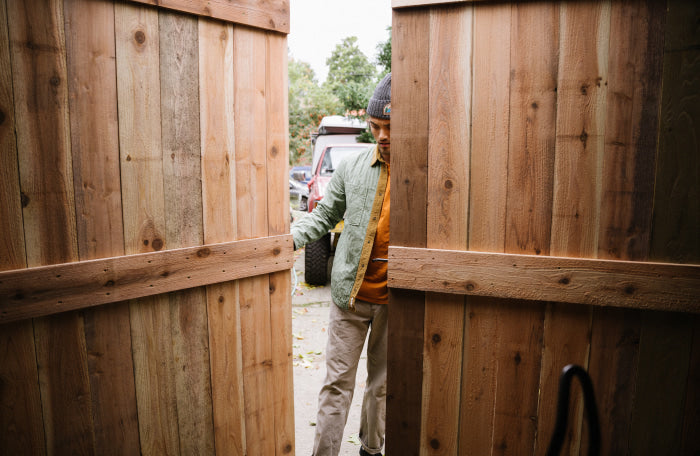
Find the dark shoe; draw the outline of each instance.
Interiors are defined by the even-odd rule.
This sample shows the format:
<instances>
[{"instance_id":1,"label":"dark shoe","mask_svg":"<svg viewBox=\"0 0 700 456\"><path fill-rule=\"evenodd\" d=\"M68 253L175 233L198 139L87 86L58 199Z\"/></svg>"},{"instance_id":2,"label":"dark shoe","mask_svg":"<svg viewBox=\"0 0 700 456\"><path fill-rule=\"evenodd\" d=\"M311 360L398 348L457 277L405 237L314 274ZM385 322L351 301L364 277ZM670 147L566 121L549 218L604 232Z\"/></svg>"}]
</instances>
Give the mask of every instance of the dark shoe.
<instances>
[{"instance_id":1,"label":"dark shoe","mask_svg":"<svg viewBox=\"0 0 700 456\"><path fill-rule=\"evenodd\" d=\"M381 453L371 454L364 450L365 449L361 447L359 452L360 456L381 456Z\"/></svg>"}]
</instances>

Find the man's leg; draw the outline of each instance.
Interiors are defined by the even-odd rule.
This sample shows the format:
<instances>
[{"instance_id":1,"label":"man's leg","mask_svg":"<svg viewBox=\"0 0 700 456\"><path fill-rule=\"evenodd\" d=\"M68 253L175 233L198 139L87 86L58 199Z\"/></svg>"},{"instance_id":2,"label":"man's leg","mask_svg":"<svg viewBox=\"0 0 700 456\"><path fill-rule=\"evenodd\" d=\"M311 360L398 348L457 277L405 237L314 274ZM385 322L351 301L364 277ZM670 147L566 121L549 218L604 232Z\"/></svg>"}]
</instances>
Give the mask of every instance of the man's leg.
<instances>
[{"instance_id":1,"label":"man's leg","mask_svg":"<svg viewBox=\"0 0 700 456\"><path fill-rule=\"evenodd\" d=\"M384 444L386 404L387 350L387 305L372 305L373 316L367 350L367 366L368 378L362 408L362 413L359 436L364 450L370 454L379 454Z\"/></svg>"},{"instance_id":2,"label":"man's leg","mask_svg":"<svg viewBox=\"0 0 700 456\"><path fill-rule=\"evenodd\" d=\"M357 368L371 317L368 304L357 302L355 312L342 310L331 302L326 355L326 367L327 371L323 386L319 395L319 405L313 456L336 456L339 451L348 414L353 395Z\"/></svg>"}]
</instances>

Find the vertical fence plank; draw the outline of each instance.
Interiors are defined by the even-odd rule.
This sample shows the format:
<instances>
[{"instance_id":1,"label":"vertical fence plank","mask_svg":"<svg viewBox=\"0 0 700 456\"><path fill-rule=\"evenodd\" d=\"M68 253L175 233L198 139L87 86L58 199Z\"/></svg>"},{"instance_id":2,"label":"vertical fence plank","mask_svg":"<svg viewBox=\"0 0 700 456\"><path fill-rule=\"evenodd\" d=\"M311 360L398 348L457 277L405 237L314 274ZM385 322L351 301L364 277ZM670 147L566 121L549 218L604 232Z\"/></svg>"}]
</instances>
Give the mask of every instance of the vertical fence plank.
<instances>
[{"instance_id":1,"label":"vertical fence plank","mask_svg":"<svg viewBox=\"0 0 700 456\"><path fill-rule=\"evenodd\" d=\"M506 194L507 186L509 130L511 3L497 5L479 5L474 8L474 78L472 126L472 144L470 165L469 250L496 252L503 252L505 241ZM496 345L498 338L497 315L500 300L477 297L467 297L467 319L464 342L464 372L462 386L462 405L460 421L460 454L489 454L492 446L496 389Z\"/></svg>"},{"instance_id":2,"label":"vertical fence plank","mask_svg":"<svg viewBox=\"0 0 700 456\"><path fill-rule=\"evenodd\" d=\"M428 136L428 68L429 40L414 38L429 36L429 17L420 11L394 11L392 35L394 53L392 57L392 122L395 126L392 136L392 147L395 152L392 157L392 178L391 245L426 247L426 233ZM423 345L425 293L390 288L388 330L386 449L386 454L418 455L420 446L423 370Z\"/></svg>"},{"instance_id":3,"label":"vertical fence plank","mask_svg":"<svg viewBox=\"0 0 700 456\"><path fill-rule=\"evenodd\" d=\"M0 447L9 454L20 454L24 452L40 455L46 453L43 422L41 418L41 405L32 322L26 321L4 326L0 332L0 408L5 411L0 414ZM26 267L26 259L18 168L17 143L15 132L15 118L10 61L9 36L6 3L0 1L0 69L0 221L0 270L20 269Z\"/></svg>"},{"instance_id":4,"label":"vertical fence plank","mask_svg":"<svg viewBox=\"0 0 700 456\"><path fill-rule=\"evenodd\" d=\"M511 40L511 80L509 146L505 246L506 253L548 254L550 241L556 104L557 61L559 37L559 7L555 4L540 4L518 3L512 7ZM543 331L544 304L508 302L499 307L497 321L499 334L497 344L497 379L493 447L496 454L507 454L513 451L532 451L537 430L531 417L537 416L539 380Z\"/></svg>"},{"instance_id":5,"label":"vertical fence plank","mask_svg":"<svg viewBox=\"0 0 700 456\"><path fill-rule=\"evenodd\" d=\"M114 5L110 2L90 2L82 0L65 0L66 38L74 183L77 219L77 240L80 259L85 260L123 255L124 247L120 185L114 30ZM130 453L139 452L138 426L136 412L136 400L133 376L128 373L133 371L128 304L117 304L84 311L85 346L87 350L93 416L95 423L95 450L101 454L113 454L115 450L114 442L120 442L120 450Z\"/></svg>"},{"instance_id":6,"label":"vertical fence plank","mask_svg":"<svg viewBox=\"0 0 700 456\"><path fill-rule=\"evenodd\" d=\"M601 186L601 169L604 145L605 109L610 18L610 3L606 1L564 3L561 7L561 42L558 77L556 139L552 224L550 255L593 258L597 255L597 228L599 224L599 206ZM587 368L590 345L591 308L581 306L571 306L552 303L547 308L545 318L539 406L535 454L545 454L555 425L559 376L566 365L577 364ZM563 453L573 454L579 452L583 414L583 401L578 383L573 383L569 409L569 428L562 449ZM567 283L571 278L562 278Z\"/></svg>"},{"instance_id":7,"label":"vertical fence plank","mask_svg":"<svg viewBox=\"0 0 700 456\"><path fill-rule=\"evenodd\" d=\"M669 2L664 49L663 83L657 161L650 260L680 263L700 263L700 239L697 234L700 230L700 157L697 133L700 129L700 35L696 26L700 18L700 5L695 2L675 0ZM700 428L700 393L695 385L700 385L700 320L696 317L688 319L686 315L677 315L678 319L688 320L692 328L690 355L685 362L689 364L689 371L685 385L668 385L664 390L675 396L673 389L686 391L683 405L669 398L666 393L662 399L669 409L666 413L674 416L677 410L682 410L681 433L679 437L679 454L700 454L700 435L694 430ZM674 432L667 432L669 438L673 438ZM675 424L672 419L663 425ZM658 440L661 444L669 441Z\"/></svg>"},{"instance_id":8,"label":"vertical fence plank","mask_svg":"<svg viewBox=\"0 0 700 456\"><path fill-rule=\"evenodd\" d=\"M472 5L449 8L438 8L430 11L430 96L429 113L430 125L429 148L430 152L428 177L427 246L432 248L467 249L467 227L463 225L468 219L469 178L468 169L471 131L469 127L471 95ZM423 402L421 449L426 454L456 454L458 449L459 401L461 379L464 319L464 297L426 293Z\"/></svg>"},{"instance_id":9,"label":"vertical fence plank","mask_svg":"<svg viewBox=\"0 0 700 456\"><path fill-rule=\"evenodd\" d=\"M159 17L160 66L161 86L161 106L166 239L170 248L190 247L203 244L203 233L200 147L198 23L196 18L161 10ZM180 450L184 454L210 454L214 452L214 432L212 412L206 294L205 288L195 288L169 294L170 309Z\"/></svg>"},{"instance_id":10,"label":"vertical fence plank","mask_svg":"<svg viewBox=\"0 0 700 456\"><path fill-rule=\"evenodd\" d=\"M160 101L158 11L152 8L116 3L115 8L116 45L118 85L120 154L124 219L125 253L130 254L165 249L165 226ZM172 345L170 303L166 294L131 301L130 306L134 366L141 445L143 453L175 454L179 452L178 426Z\"/></svg>"},{"instance_id":11,"label":"vertical fence plank","mask_svg":"<svg viewBox=\"0 0 700 456\"><path fill-rule=\"evenodd\" d=\"M19 166L28 267L74 261L78 259L75 228L75 212L69 131L68 100L63 4L57 1L49 2L9 2L8 10ZM93 424L90 409L90 390L82 319L78 312L39 319L34 322L37 364L48 452L94 452ZM72 373L69 378L63 374L67 371Z\"/></svg>"},{"instance_id":12,"label":"vertical fence plank","mask_svg":"<svg viewBox=\"0 0 700 456\"><path fill-rule=\"evenodd\" d=\"M267 205L266 132L266 44L265 33L236 25L234 32L235 149L237 216L237 235L240 240L268 235ZM274 421L274 407L272 399L268 392L272 390L272 355L270 317L269 276L262 276L239 280L239 294L241 313L241 335L243 359L243 374L245 390L246 440L247 449L250 454L275 454L275 438L266 427Z\"/></svg>"},{"instance_id":13,"label":"vertical fence plank","mask_svg":"<svg viewBox=\"0 0 700 456\"><path fill-rule=\"evenodd\" d=\"M267 145L267 176L269 235L277 235L289 232L288 152L287 57L287 37L266 32L267 49L266 75ZM275 454L280 455L292 454L295 446L293 369L292 362L291 280L290 271L283 271L269 275L270 305L271 311L272 375L274 415Z\"/></svg>"},{"instance_id":14,"label":"vertical fence plank","mask_svg":"<svg viewBox=\"0 0 700 456\"><path fill-rule=\"evenodd\" d=\"M644 260L648 258L655 161L660 74L661 30L664 20L664 5L660 2L633 0L612 3L611 12L610 58L602 183L598 254L600 258L632 260ZM639 349L642 317L638 311L614 312L596 308L593 312L590 372L598 394L603 444L601 454L621 454L628 453L632 429L631 422L635 402L641 391L635 391L638 375ZM652 396L659 393L649 391Z\"/></svg>"},{"instance_id":15,"label":"vertical fence plank","mask_svg":"<svg viewBox=\"0 0 700 456\"><path fill-rule=\"evenodd\" d=\"M229 241L237 238L236 227L235 172L233 46L233 26L199 18L200 125L202 164L202 194L204 218L204 242L209 243ZM240 328L240 309L238 303L238 283L233 282L207 286L207 307L209 323L209 338L216 453L221 454L244 455L246 451Z\"/></svg>"}]
</instances>

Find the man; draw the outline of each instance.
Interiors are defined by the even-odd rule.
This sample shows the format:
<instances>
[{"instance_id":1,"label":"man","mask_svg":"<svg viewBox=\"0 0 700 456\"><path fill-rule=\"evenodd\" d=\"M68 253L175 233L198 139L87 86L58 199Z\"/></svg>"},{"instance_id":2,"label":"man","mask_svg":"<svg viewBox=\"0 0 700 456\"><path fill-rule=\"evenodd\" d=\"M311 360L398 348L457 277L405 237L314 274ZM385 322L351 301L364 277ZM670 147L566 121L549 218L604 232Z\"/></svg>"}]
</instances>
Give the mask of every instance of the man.
<instances>
[{"instance_id":1,"label":"man","mask_svg":"<svg viewBox=\"0 0 700 456\"><path fill-rule=\"evenodd\" d=\"M391 73L377 85L367 109L370 130L377 142L377 146L346 158L337 168L327 188L326 194L314 211L292 226L295 249L321 237L344 217L345 223L336 250L331 279L331 295L335 305L331 305L326 356L327 374L320 394L313 455L318 456L334 456L338 454L354 390L357 367L368 329L367 364L368 377L362 408L359 435L362 444L360 456L379 455L384 443L386 388L387 310L388 297L387 282L387 260L389 239L390 143L390 106Z\"/></svg>"}]
</instances>

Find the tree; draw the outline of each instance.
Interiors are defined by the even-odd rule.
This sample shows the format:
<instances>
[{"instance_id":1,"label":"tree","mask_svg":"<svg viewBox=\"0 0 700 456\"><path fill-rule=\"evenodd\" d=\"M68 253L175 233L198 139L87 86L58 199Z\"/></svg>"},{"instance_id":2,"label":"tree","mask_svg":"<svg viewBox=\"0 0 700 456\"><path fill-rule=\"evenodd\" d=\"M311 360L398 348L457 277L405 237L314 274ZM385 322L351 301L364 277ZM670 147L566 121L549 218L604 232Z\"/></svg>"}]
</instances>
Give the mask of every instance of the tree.
<instances>
[{"instance_id":1,"label":"tree","mask_svg":"<svg viewBox=\"0 0 700 456\"><path fill-rule=\"evenodd\" d=\"M317 82L313 70L307 62L297 61L290 57L288 63L289 85L289 160L291 165L304 164L311 164L311 155L312 151L310 146L311 134L317 129L321 119L327 115L341 114L343 108L336 96L327 87L320 87Z\"/></svg>"},{"instance_id":2,"label":"tree","mask_svg":"<svg viewBox=\"0 0 700 456\"><path fill-rule=\"evenodd\" d=\"M377 57L377 64L383 68L380 72L378 79L380 80L387 74L391 71L392 48L391 45L391 35L392 29L390 25L387 29L389 33L389 37L384 43L379 43L376 48L378 52Z\"/></svg>"},{"instance_id":3,"label":"tree","mask_svg":"<svg viewBox=\"0 0 700 456\"><path fill-rule=\"evenodd\" d=\"M365 110L372 92L372 82L376 74L376 68L361 51L357 44L357 37L352 36L346 38L336 46L331 55L326 61L329 68L328 76L325 84L338 97L346 112Z\"/></svg>"}]
</instances>

